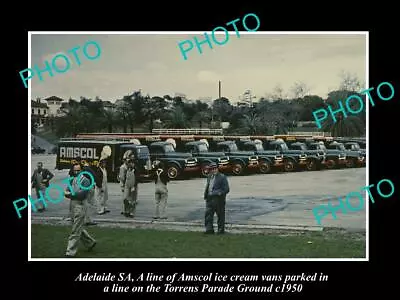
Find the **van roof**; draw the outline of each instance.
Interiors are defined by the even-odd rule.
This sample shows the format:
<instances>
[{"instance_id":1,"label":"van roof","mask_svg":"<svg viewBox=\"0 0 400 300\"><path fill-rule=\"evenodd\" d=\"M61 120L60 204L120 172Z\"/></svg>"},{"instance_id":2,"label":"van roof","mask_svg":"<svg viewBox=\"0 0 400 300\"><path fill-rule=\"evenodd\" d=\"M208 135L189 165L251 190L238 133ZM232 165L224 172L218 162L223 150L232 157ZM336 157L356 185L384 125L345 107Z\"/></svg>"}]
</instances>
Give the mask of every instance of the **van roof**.
<instances>
[{"instance_id":1,"label":"van roof","mask_svg":"<svg viewBox=\"0 0 400 300\"><path fill-rule=\"evenodd\" d=\"M107 140L101 141L103 140L87 140L81 139L83 140L61 140L57 143L60 144L110 144L114 145L119 144L130 144L135 145L132 143L127 142L129 141L121 141Z\"/></svg>"}]
</instances>

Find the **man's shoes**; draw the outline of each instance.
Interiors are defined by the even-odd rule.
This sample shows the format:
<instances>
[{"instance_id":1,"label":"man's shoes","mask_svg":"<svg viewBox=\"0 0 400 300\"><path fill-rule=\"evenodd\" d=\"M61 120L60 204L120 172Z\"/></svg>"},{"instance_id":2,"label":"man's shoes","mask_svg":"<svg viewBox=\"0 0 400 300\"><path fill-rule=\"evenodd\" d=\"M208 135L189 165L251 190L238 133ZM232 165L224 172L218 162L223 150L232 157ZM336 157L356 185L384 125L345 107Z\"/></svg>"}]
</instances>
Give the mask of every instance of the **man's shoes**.
<instances>
[{"instance_id":1,"label":"man's shoes","mask_svg":"<svg viewBox=\"0 0 400 300\"><path fill-rule=\"evenodd\" d=\"M104 210L103 212L99 212L96 214L100 215L104 215L106 212Z\"/></svg>"},{"instance_id":2,"label":"man's shoes","mask_svg":"<svg viewBox=\"0 0 400 300\"><path fill-rule=\"evenodd\" d=\"M156 220L160 219L160 217L154 216L153 219Z\"/></svg>"},{"instance_id":3,"label":"man's shoes","mask_svg":"<svg viewBox=\"0 0 400 300\"><path fill-rule=\"evenodd\" d=\"M95 222L86 222L85 225L88 226L97 225L97 223Z\"/></svg>"},{"instance_id":4,"label":"man's shoes","mask_svg":"<svg viewBox=\"0 0 400 300\"><path fill-rule=\"evenodd\" d=\"M103 212L106 213L110 213L110 210L107 210L107 209Z\"/></svg>"},{"instance_id":5,"label":"man's shoes","mask_svg":"<svg viewBox=\"0 0 400 300\"><path fill-rule=\"evenodd\" d=\"M125 213L125 215L124 213L125 217L132 218L135 216L133 214Z\"/></svg>"},{"instance_id":6,"label":"man's shoes","mask_svg":"<svg viewBox=\"0 0 400 300\"><path fill-rule=\"evenodd\" d=\"M65 257L68 258L76 258L74 257L76 256L72 255L65 254Z\"/></svg>"},{"instance_id":7,"label":"man's shoes","mask_svg":"<svg viewBox=\"0 0 400 300\"><path fill-rule=\"evenodd\" d=\"M213 235L214 233L214 231L205 231L204 234L209 234Z\"/></svg>"},{"instance_id":8,"label":"man's shoes","mask_svg":"<svg viewBox=\"0 0 400 300\"><path fill-rule=\"evenodd\" d=\"M88 249L89 252L92 251L95 246L96 246L97 242L95 241Z\"/></svg>"}]
</instances>

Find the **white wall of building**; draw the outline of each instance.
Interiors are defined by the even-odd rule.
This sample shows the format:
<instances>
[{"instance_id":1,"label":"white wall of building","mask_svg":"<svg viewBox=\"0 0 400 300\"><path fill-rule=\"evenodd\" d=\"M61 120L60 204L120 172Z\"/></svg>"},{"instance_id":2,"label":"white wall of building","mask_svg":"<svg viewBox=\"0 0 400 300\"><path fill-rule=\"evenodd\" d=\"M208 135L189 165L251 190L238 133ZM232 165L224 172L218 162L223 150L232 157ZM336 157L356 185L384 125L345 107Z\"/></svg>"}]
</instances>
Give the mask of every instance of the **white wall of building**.
<instances>
[{"instance_id":1,"label":"white wall of building","mask_svg":"<svg viewBox=\"0 0 400 300\"><path fill-rule=\"evenodd\" d=\"M59 101L47 101L47 105L49 108L49 115L57 115L59 112L60 107L61 109L61 103L63 102Z\"/></svg>"},{"instance_id":2,"label":"white wall of building","mask_svg":"<svg viewBox=\"0 0 400 300\"><path fill-rule=\"evenodd\" d=\"M32 115L38 115L43 116L49 113L49 109L41 107L41 108L36 107L32 107L32 110L31 111Z\"/></svg>"}]
</instances>

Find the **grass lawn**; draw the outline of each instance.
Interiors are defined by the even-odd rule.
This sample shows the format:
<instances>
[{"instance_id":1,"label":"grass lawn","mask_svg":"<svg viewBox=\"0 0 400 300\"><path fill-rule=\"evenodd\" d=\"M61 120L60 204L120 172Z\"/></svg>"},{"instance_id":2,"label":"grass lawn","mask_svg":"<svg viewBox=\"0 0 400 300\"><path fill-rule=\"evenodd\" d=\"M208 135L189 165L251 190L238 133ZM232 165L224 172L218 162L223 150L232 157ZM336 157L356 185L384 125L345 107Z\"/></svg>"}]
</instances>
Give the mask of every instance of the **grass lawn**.
<instances>
[{"instance_id":1,"label":"grass lawn","mask_svg":"<svg viewBox=\"0 0 400 300\"><path fill-rule=\"evenodd\" d=\"M205 235L201 232L160 231L149 229L125 229L101 227L89 227L88 231L97 241L97 245L92 252L88 252L82 245L79 249L76 258L215 258L365 258L365 238L356 233L320 232L311 232L280 235L276 233L267 235L255 234L249 234ZM32 258L51 258L64 257L68 238L71 228L70 226L59 226L32 224Z\"/></svg>"}]
</instances>

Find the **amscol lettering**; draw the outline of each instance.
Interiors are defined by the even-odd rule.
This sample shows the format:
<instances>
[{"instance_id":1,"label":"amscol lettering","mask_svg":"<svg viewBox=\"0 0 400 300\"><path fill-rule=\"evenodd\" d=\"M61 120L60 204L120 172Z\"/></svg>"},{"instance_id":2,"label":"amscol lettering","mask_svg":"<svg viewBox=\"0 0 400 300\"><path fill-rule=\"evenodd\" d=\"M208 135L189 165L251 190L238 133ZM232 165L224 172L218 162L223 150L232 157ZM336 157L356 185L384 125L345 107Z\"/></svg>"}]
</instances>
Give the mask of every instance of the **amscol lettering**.
<instances>
[{"instance_id":1,"label":"amscol lettering","mask_svg":"<svg viewBox=\"0 0 400 300\"><path fill-rule=\"evenodd\" d=\"M99 157L96 152L96 148L74 147L60 147L59 150L59 157L62 158L75 158L79 157L83 159L99 159Z\"/></svg>"}]
</instances>

